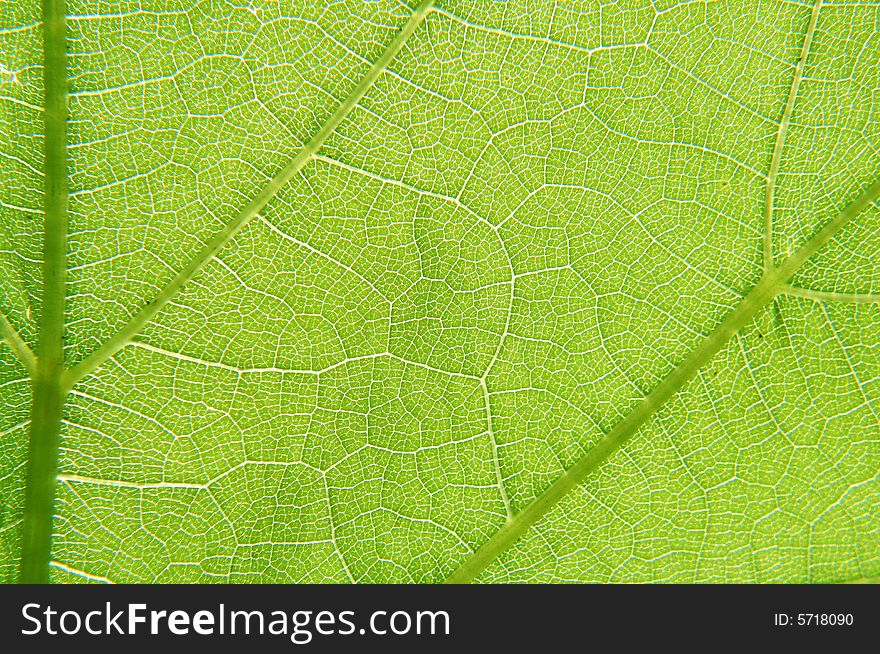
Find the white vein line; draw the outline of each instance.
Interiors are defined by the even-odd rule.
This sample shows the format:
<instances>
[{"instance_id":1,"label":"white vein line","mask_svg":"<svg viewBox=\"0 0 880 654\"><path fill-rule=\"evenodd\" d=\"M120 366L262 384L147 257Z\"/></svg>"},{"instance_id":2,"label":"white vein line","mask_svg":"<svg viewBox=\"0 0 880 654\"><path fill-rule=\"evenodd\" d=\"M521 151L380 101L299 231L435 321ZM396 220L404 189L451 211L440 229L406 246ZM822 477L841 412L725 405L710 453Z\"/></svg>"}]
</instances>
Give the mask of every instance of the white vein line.
<instances>
[{"instance_id":1,"label":"white vein line","mask_svg":"<svg viewBox=\"0 0 880 654\"><path fill-rule=\"evenodd\" d=\"M389 352L374 353L343 359L318 370L306 369L290 369L275 367L240 368L232 365L214 361L210 361L168 350L139 341L132 341L129 346L146 350L160 355L203 366L221 369L238 374L254 374L265 373L311 375L321 375L348 364L372 359L389 358L403 364L424 369L439 374L478 381L479 377L474 375L441 369L419 362L409 360Z\"/></svg>"},{"instance_id":2,"label":"white vein line","mask_svg":"<svg viewBox=\"0 0 880 654\"><path fill-rule=\"evenodd\" d=\"M179 436L154 417L150 416L124 405L77 390L78 391L71 391L71 395L102 404L115 408L130 414L157 426L161 430L176 440Z\"/></svg>"},{"instance_id":3,"label":"white vein line","mask_svg":"<svg viewBox=\"0 0 880 654\"><path fill-rule=\"evenodd\" d=\"M372 282L346 264L334 258L309 244L294 237L284 232L274 225L263 216L258 213L257 220L266 226L283 240L287 240L304 249L347 271L365 284L378 295L387 302L391 303L391 300L378 290Z\"/></svg>"},{"instance_id":4,"label":"white vein line","mask_svg":"<svg viewBox=\"0 0 880 654\"><path fill-rule=\"evenodd\" d=\"M644 42L616 44L588 47L567 42L520 32L514 32L475 23L462 18L446 10L435 8L434 12L441 15L463 27L513 40L520 40L533 42L590 55L597 52L636 48L646 46Z\"/></svg>"},{"instance_id":5,"label":"white vein line","mask_svg":"<svg viewBox=\"0 0 880 654\"><path fill-rule=\"evenodd\" d=\"M88 580L106 584L114 584L116 583L106 577L90 573L67 565L57 561L51 561L50 566L68 573Z\"/></svg>"},{"instance_id":6,"label":"white vein line","mask_svg":"<svg viewBox=\"0 0 880 654\"><path fill-rule=\"evenodd\" d=\"M78 475L60 474L57 478L59 482L71 484L75 483L142 490L155 489L174 489L207 490L208 484L196 484L180 482L136 482L121 480L111 480Z\"/></svg>"},{"instance_id":7,"label":"white vein line","mask_svg":"<svg viewBox=\"0 0 880 654\"><path fill-rule=\"evenodd\" d=\"M312 160L323 162L330 166L335 167L378 182L410 191L417 194L441 200L460 208L476 220L493 230L497 230L497 227L484 217L478 214L466 204L454 197L416 187L403 181L383 176L365 169L356 167L324 155L314 155Z\"/></svg>"},{"instance_id":8,"label":"white vein line","mask_svg":"<svg viewBox=\"0 0 880 654\"><path fill-rule=\"evenodd\" d=\"M0 432L0 438L7 436L7 435L25 427L30 424L30 419L24 421L10 427Z\"/></svg>"}]
</instances>

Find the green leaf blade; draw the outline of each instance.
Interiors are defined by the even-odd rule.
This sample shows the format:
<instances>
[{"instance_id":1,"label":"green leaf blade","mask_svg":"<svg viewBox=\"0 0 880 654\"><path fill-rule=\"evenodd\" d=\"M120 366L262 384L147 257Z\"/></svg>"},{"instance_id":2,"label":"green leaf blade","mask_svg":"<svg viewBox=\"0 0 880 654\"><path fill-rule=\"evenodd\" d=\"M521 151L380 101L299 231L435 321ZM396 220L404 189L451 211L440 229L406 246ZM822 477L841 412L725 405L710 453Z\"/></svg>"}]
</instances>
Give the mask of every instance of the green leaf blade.
<instances>
[{"instance_id":1,"label":"green leaf blade","mask_svg":"<svg viewBox=\"0 0 880 654\"><path fill-rule=\"evenodd\" d=\"M424 17L316 155L143 322L132 318L288 163L373 67L415 10L399 2L352 2L278 8L274 3L208 3L176 11L163 4L99 17L74 7L71 90L71 257L67 357L76 366L98 351L97 365L79 368L66 404L52 573L56 581L345 582L445 580L591 450L678 366L767 275L767 244L784 271L769 289L782 294L733 332L714 358L698 356L682 385L629 441L494 560L487 559L477 581L843 581L877 576L879 546L872 519L880 451L876 206L805 247L818 230L880 176L876 155L876 16L870 6L830 4L630 2L576 11L558 3L443 2ZM33 335L15 290L0 307L27 344ZM17 507L22 457L11 457L3 493ZM0 413L15 443L17 399ZM26 298L42 292L0 266ZM3 213L4 234L24 231ZM111 340L127 323L135 327L116 345ZM13 389L21 367L9 360Z\"/></svg>"}]
</instances>

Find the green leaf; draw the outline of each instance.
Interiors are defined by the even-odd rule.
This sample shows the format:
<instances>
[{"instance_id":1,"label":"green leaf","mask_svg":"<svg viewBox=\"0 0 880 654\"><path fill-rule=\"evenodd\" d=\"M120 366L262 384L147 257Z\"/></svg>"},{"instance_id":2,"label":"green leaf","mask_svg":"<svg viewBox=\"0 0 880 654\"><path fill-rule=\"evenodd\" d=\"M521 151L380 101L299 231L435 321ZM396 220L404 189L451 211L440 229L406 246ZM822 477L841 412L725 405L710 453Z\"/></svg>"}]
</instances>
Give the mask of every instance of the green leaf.
<instances>
[{"instance_id":1,"label":"green leaf","mask_svg":"<svg viewBox=\"0 0 880 654\"><path fill-rule=\"evenodd\" d=\"M36 3L0 2L0 336L0 439L0 574L4 580L152 582L185 581L856 581L880 576L880 408L880 156L880 8L867 3L473 1L238 2Z\"/></svg>"}]
</instances>

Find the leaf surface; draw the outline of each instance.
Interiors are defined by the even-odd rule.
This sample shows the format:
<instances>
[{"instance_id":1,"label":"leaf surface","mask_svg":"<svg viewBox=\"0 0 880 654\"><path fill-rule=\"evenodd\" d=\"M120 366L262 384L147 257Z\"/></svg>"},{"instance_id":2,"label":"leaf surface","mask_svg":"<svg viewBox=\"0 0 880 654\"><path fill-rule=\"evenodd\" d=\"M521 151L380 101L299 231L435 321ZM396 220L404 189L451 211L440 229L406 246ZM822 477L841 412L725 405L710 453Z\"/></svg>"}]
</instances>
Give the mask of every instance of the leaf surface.
<instances>
[{"instance_id":1,"label":"leaf surface","mask_svg":"<svg viewBox=\"0 0 880 654\"><path fill-rule=\"evenodd\" d=\"M870 3L686 2L440 2L416 22L366 91L303 164L181 288L164 298L163 289L313 141L412 21L415 9L398 2L140 2L107 8L68 2L69 196L65 353L68 369L85 371L66 396L51 572L55 581L440 581L449 577L628 416L748 295L879 176L880 8ZM628 442L479 573L479 581L843 581L880 575L880 407L880 232L876 205L862 211L794 273L786 286L660 407ZM0 311L35 352L42 305L42 29L38 6L5 1L0 29L0 160ZM31 390L26 365L5 345L1 350L0 573L11 582L18 566ZM146 323L91 367L91 358L162 297Z\"/></svg>"}]
</instances>

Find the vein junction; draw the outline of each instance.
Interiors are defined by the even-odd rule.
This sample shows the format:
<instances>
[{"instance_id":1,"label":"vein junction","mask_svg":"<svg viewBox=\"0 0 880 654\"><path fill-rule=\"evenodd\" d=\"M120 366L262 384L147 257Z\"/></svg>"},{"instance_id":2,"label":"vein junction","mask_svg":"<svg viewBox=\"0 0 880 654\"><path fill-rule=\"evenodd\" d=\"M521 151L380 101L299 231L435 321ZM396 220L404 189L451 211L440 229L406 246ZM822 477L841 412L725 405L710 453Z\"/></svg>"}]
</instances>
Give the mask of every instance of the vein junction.
<instances>
[{"instance_id":1,"label":"vein junction","mask_svg":"<svg viewBox=\"0 0 880 654\"><path fill-rule=\"evenodd\" d=\"M855 216L880 197L880 180L877 180L839 214L826 223L803 247L765 274L759 282L736 306L719 325L626 416L579 460L524 509L506 523L447 579L448 583L469 583L565 496L625 443L723 347L786 287L787 281L808 259L827 243Z\"/></svg>"}]
</instances>

